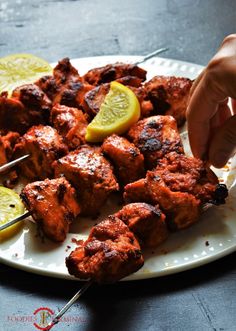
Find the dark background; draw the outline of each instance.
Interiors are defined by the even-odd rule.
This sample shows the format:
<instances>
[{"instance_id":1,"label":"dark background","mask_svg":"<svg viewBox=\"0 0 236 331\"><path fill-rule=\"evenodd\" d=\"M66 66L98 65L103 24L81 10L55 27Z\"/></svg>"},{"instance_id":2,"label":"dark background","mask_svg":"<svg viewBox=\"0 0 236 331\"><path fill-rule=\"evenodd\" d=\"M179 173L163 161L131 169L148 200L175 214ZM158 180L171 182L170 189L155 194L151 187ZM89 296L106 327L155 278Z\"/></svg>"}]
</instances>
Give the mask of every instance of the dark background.
<instances>
[{"instance_id":1,"label":"dark background","mask_svg":"<svg viewBox=\"0 0 236 331\"><path fill-rule=\"evenodd\" d=\"M216 51L225 35L236 32L236 1L232 0L159 0L135 0L82 0L78 1L0 0L0 57L12 53L29 52L51 61L56 61L65 56L72 58L99 55L123 54L128 55L143 55L165 45L171 49L161 56L205 65ZM201 268L168 277L103 286L93 286L65 316L77 318L77 322L63 322L54 328L55 330L82 331L142 331L215 330L219 331L236 330L236 253ZM15 321L18 316L30 317L35 309L44 306L48 307L56 311L63 306L81 285L81 283L47 278L23 272L1 265L0 274L0 330L13 331L21 329L25 331L36 330L31 322Z\"/></svg>"}]
</instances>

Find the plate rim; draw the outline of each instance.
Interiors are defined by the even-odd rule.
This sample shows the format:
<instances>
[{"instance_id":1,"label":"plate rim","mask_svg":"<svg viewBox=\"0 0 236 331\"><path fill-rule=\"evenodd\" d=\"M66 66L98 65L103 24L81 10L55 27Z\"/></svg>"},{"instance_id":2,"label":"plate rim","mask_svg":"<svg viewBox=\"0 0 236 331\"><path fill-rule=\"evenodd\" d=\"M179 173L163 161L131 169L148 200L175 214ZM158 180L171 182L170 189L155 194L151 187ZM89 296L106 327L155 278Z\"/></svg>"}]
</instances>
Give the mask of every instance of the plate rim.
<instances>
[{"instance_id":1,"label":"plate rim","mask_svg":"<svg viewBox=\"0 0 236 331\"><path fill-rule=\"evenodd\" d=\"M196 268L207 264L222 258L236 251L236 243L234 244L230 245L230 246L221 250L216 253L200 257L194 261L190 261L180 265L167 268L160 271L146 272L140 273L135 273L124 278L120 281L127 281L140 280L161 277L175 274ZM85 280L78 279L68 274L60 273L61 272L46 269L36 266L25 265L14 260L4 259L1 254L1 242L0 244L0 262L14 268L28 272L36 274L55 278L78 281L83 281ZM134 61L138 60L143 57L139 55L99 55L101 56L96 56L76 58L70 58L71 63L77 67L79 62L81 62L80 66L85 62L91 61L96 63L100 61L110 63L118 61ZM204 69L204 66L194 63L175 59L156 56L139 65L142 66L151 65L152 61L168 62L184 66L192 66L196 68L196 70L200 71ZM53 62L50 64L54 67L58 62ZM80 70L79 68L76 69Z\"/></svg>"}]
</instances>

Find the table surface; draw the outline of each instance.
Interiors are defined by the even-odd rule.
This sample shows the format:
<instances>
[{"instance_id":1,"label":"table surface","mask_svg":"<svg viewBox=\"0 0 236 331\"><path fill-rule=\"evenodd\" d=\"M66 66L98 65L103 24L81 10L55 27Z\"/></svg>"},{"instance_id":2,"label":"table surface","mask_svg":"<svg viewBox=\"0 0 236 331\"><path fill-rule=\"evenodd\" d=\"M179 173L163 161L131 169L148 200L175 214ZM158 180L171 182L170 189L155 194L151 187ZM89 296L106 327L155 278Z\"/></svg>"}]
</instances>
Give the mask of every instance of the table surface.
<instances>
[{"instance_id":1,"label":"table surface","mask_svg":"<svg viewBox=\"0 0 236 331\"><path fill-rule=\"evenodd\" d=\"M171 49L162 56L205 65L216 51L225 35L236 32L236 0L145 0L86 0L50 0L0 0L0 57L11 53L30 52L51 61L55 61L66 56L73 58L100 55L122 54L127 55L143 55L165 45ZM118 331L191 330L195 331L212 330L236 330L236 252L218 261L196 269L167 277L131 282L121 282L114 285L94 286L73 306L61 323L55 326L54 330L82 331L104 331L109 330ZM36 330L32 320L33 312L40 307L48 307L55 311L62 307L83 283L49 278L27 273L1 265L0 274L0 295L1 299L0 318L0 330L13 331L23 327L23 331Z\"/></svg>"}]
</instances>

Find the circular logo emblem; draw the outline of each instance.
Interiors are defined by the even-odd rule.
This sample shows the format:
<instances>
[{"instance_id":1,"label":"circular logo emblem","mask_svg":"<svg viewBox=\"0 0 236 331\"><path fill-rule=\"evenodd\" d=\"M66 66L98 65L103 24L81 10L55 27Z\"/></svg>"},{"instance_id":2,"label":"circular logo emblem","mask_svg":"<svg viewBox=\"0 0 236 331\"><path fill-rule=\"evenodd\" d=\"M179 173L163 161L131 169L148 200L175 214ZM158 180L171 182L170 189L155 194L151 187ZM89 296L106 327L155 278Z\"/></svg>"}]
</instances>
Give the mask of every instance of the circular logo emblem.
<instances>
[{"instance_id":1,"label":"circular logo emblem","mask_svg":"<svg viewBox=\"0 0 236 331\"><path fill-rule=\"evenodd\" d=\"M36 322L34 324L35 327L40 330L47 330L47 327L51 320L52 320L54 313L55 312L46 307L40 307L34 311L34 314L36 318Z\"/></svg>"}]
</instances>

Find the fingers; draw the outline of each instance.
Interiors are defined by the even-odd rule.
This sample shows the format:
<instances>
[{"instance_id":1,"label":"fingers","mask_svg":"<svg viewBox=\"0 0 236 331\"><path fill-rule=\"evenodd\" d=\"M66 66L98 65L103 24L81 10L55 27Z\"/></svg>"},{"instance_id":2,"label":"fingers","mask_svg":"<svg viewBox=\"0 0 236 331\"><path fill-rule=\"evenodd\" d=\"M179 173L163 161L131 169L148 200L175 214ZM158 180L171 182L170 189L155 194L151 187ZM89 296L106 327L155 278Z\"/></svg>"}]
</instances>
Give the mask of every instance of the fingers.
<instances>
[{"instance_id":1,"label":"fingers","mask_svg":"<svg viewBox=\"0 0 236 331\"><path fill-rule=\"evenodd\" d=\"M198 84L190 100L189 105L187 111L187 122L189 139L191 148L194 156L203 159L207 153L208 144L210 133L210 122L216 113L218 109L218 102L214 98L214 92L211 86L213 84L209 84L209 88L208 89L206 77ZM211 97L213 93L213 98Z\"/></svg>"},{"instance_id":2,"label":"fingers","mask_svg":"<svg viewBox=\"0 0 236 331\"><path fill-rule=\"evenodd\" d=\"M193 154L196 157L203 158L208 153L209 145L211 138L211 127L215 128L219 127L219 123L215 120L222 122L224 121L215 113L220 112L223 116L225 121L229 115L228 108L224 107L224 111L222 111L222 107L218 105L226 102L227 98L230 97L236 99L236 35L232 35L225 39L220 49L210 62L207 67L196 80L193 86L187 111L187 115L189 138ZM236 112L236 103L234 103L233 108Z\"/></svg>"},{"instance_id":3,"label":"fingers","mask_svg":"<svg viewBox=\"0 0 236 331\"><path fill-rule=\"evenodd\" d=\"M226 103L219 104L218 107L216 114L213 117L210 122L210 134L209 132L210 140L212 136L213 137L216 132L223 124L226 120L232 116L232 114L226 100Z\"/></svg>"},{"instance_id":4,"label":"fingers","mask_svg":"<svg viewBox=\"0 0 236 331\"><path fill-rule=\"evenodd\" d=\"M218 130L211 141L209 149L209 162L214 166L218 168L219 168L225 165L230 157L234 154L236 145L236 115L234 115L226 120L222 127Z\"/></svg>"},{"instance_id":5,"label":"fingers","mask_svg":"<svg viewBox=\"0 0 236 331\"><path fill-rule=\"evenodd\" d=\"M195 90L199 84L201 80L205 73L205 69L206 70L205 68L194 81L192 86L190 90L190 97L192 96Z\"/></svg>"}]
</instances>

